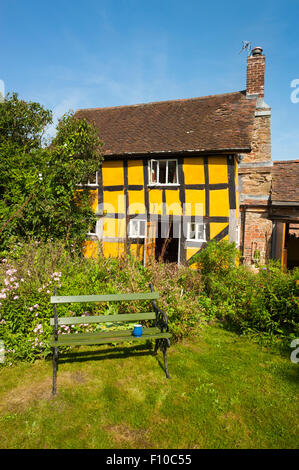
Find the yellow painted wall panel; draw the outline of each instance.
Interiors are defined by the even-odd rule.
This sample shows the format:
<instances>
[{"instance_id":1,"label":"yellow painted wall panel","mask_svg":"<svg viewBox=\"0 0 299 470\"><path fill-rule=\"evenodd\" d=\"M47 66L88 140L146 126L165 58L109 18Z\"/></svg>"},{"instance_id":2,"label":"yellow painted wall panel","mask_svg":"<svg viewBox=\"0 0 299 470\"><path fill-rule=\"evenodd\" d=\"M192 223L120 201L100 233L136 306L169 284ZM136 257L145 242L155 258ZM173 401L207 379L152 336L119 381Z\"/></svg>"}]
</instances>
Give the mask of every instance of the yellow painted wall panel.
<instances>
[{"instance_id":1,"label":"yellow painted wall panel","mask_svg":"<svg viewBox=\"0 0 299 470\"><path fill-rule=\"evenodd\" d=\"M212 184L228 183L228 175L227 160L226 156L217 156L213 157L209 157L208 159L209 167L209 183Z\"/></svg>"},{"instance_id":2,"label":"yellow painted wall panel","mask_svg":"<svg viewBox=\"0 0 299 470\"><path fill-rule=\"evenodd\" d=\"M103 201L104 205L103 209L109 213L120 213L124 214L125 212L125 200L124 191L104 191L103 196Z\"/></svg>"},{"instance_id":3,"label":"yellow painted wall panel","mask_svg":"<svg viewBox=\"0 0 299 470\"><path fill-rule=\"evenodd\" d=\"M205 190L186 190L185 193L185 215L189 216L190 215L205 216Z\"/></svg>"},{"instance_id":4,"label":"yellow painted wall panel","mask_svg":"<svg viewBox=\"0 0 299 470\"><path fill-rule=\"evenodd\" d=\"M124 243L120 242L103 242L102 246L103 252L104 257L113 257L115 258L120 257L125 254L125 247Z\"/></svg>"},{"instance_id":5,"label":"yellow painted wall panel","mask_svg":"<svg viewBox=\"0 0 299 470\"><path fill-rule=\"evenodd\" d=\"M93 240L86 240L83 244L83 253L84 257L89 258L97 258L98 254L98 242Z\"/></svg>"},{"instance_id":6,"label":"yellow painted wall panel","mask_svg":"<svg viewBox=\"0 0 299 470\"><path fill-rule=\"evenodd\" d=\"M91 205L93 212L96 212L98 207L98 190L96 189L94 190L90 190Z\"/></svg>"},{"instance_id":7,"label":"yellow painted wall panel","mask_svg":"<svg viewBox=\"0 0 299 470\"><path fill-rule=\"evenodd\" d=\"M214 190L210 191L210 216L229 216L229 196L228 189L223 189L225 190Z\"/></svg>"},{"instance_id":8,"label":"yellow painted wall panel","mask_svg":"<svg viewBox=\"0 0 299 470\"><path fill-rule=\"evenodd\" d=\"M166 214L177 215L182 215L182 207L180 201L179 194L179 190L166 190Z\"/></svg>"},{"instance_id":9,"label":"yellow painted wall panel","mask_svg":"<svg viewBox=\"0 0 299 470\"><path fill-rule=\"evenodd\" d=\"M204 161L203 157L195 157L193 158L185 158L184 160L183 169L185 181L185 184L204 184L205 182L204 171Z\"/></svg>"},{"instance_id":10,"label":"yellow painted wall panel","mask_svg":"<svg viewBox=\"0 0 299 470\"><path fill-rule=\"evenodd\" d=\"M143 161L141 160L129 160L128 163L128 184L131 185L144 185L143 168Z\"/></svg>"},{"instance_id":11,"label":"yellow painted wall panel","mask_svg":"<svg viewBox=\"0 0 299 470\"><path fill-rule=\"evenodd\" d=\"M144 190L130 190L132 191L128 191L129 207L129 214L143 214L145 213L144 194Z\"/></svg>"},{"instance_id":12,"label":"yellow painted wall panel","mask_svg":"<svg viewBox=\"0 0 299 470\"><path fill-rule=\"evenodd\" d=\"M103 186L119 185L123 185L124 183L123 161L121 160L117 160L119 161L104 161L102 164Z\"/></svg>"},{"instance_id":13,"label":"yellow painted wall panel","mask_svg":"<svg viewBox=\"0 0 299 470\"><path fill-rule=\"evenodd\" d=\"M200 247L190 247L186 249L186 260L190 259L191 257L197 253L200 248Z\"/></svg>"},{"instance_id":14,"label":"yellow painted wall panel","mask_svg":"<svg viewBox=\"0 0 299 470\"><path fill-rule=\"evenodd\" d=\"M131 244L130 247L130 251L131 255L135 257L140 260L143 260L143 252L144 246L140 244Z\"/></svg>"},{"instance_id":15,"label":"yellow painted wall panel","mask_svg":"<svg viewBox=\"0 0 299 470\"><path fill-rule=\"evenodd\" d=\"M124 238L126 233L125 228L125 223L126 225L125 219L104 218L103 225L103 238L107 237L111 237L115 238L116 237L120 238L120 237Z\"/></svg>"},{"instance_id":16,"label":"yellow painted wall panel","mask_svg":"<svg viewBox=\"0 0 299 470\"><path fill-rule=\"evenodd\" d=\"M149 193L149 210L150 214L162 214L162 190L156 189L150 189L148 195Z\"/></svg>"},{"instance_id":17,"label":"yellow painted wall panel","mask_svg":"<svg viewBox=\"0 0 299 470\"><path fill-rule=\"evenodd\" d=\"M223 229L229 225L226 223L210 223L210 238L211 240L217 236Z\"/></svg>"}]
</instances>

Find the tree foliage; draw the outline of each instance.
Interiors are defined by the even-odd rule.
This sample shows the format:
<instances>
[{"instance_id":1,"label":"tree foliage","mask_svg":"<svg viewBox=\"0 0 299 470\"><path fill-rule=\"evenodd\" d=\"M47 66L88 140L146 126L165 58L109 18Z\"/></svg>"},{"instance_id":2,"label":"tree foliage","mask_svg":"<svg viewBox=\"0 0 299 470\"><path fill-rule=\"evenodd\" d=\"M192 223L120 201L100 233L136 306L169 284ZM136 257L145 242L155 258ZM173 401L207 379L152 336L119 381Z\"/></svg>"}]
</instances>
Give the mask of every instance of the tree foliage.
<instances>
[{"instance_id":1,"label":"tree foliage","mask_svg":"<svg viewBox=\"0 0 299 470\"><path fill-rule=\"evenodd\" d=\"M19 99L16 93L7 96L5 101L0 106L0 250L6 250L18 240L35 239L39 240L60 239L79 247L95 219L90 206L90 192L83 187L78 191L78 184L87 180L99 167L101 160L101 142L94 126L83 119L76 119L72 113L65 114L58 123L56 136L45 147L42 143L47 126L52 123L52 113L38 103L27 102Z\"/></svg>"}]
</instances>

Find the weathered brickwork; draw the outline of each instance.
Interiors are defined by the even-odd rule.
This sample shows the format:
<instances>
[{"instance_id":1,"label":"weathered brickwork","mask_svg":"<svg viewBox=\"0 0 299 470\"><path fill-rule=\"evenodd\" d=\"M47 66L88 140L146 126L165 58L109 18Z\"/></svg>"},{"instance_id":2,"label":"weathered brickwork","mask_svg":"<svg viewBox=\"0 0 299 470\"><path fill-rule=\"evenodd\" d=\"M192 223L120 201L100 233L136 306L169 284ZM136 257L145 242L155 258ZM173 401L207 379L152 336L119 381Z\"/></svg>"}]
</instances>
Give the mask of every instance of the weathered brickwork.
<instances>
[{"instance_id":1,"label":"weathered brickwork","mask_svg":"<svg viewBox=\"0 0 299 470\"><path fill-rule=\"evenodd\" d=\"M243 262L248 265L256 264L254 263L257 262L264 264L270 256L271 250L272 221L268 219L268 209L259 209L255 207L243 207L242 212L242 226L245 218L245 228L243 244L244 244L243 253Z\"/></svg>"},{"instance_id":2,"label":"weathered brickwork","mask_svg":"<svg viewBox=\"0 0 299 470\"><path fill-rule=\"evenodd\" d=\"M247 58L247 94L251 95L252 94L258 94L259 97L264 97L264 88L265 66L265 55L252 55Z\"/></svg>"},{"instance_id":3,"label":"weathered brickwork","mask_svg":"<svg viewBox=\"0 0 299 470\"><path fill-rule=\"evenodd\" d=\"M256 110L251 142L251 152L242 156L238 171L239 177L241 218L241 246L243 257L243 263L252 265L257 262L264 263L270 257L271 247L272 222L269 218L269 211L268 207L271 189L272 178L271 173L271 113L270 108L264 103L264 90L265 56L257 54L247 58L247 87L246 94L248 99L252 99L254 94L258 98L256 102Z\"/></svg>"}]
</instances>

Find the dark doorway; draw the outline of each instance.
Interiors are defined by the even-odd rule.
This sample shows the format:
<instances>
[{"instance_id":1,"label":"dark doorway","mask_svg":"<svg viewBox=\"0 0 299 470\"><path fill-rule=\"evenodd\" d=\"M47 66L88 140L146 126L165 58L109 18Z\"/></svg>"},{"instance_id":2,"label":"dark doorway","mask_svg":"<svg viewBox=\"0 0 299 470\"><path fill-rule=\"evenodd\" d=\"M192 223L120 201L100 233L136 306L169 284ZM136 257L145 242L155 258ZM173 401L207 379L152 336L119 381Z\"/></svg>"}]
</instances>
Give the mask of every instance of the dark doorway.
<instances>
[{"instance_id":1,"label":"dark doorway","mask_svg":"<svg viewBox=\"0 0 299 470\"><path fill-rule=\"evenodd\" d=\"M178 262L179 239L178 234L178 228L174 224L173 217L169 217L169 221L160 219L158 222L158 226L156 242L155 256L156 260L163 262Z\"/></svg>"},{"instance_id":2,"label":"dark doorway","mask_svg":"<svg viewBox=\"0 0 299 470\"><path fill-rule=\"evenodd\" d=\"M288 269L292 269L299 266L299 224L293 223L294 224L290 223L291 224L287 224L286 231L286 240L285 244L287 249L287 267Z\"/></svg>"}]
</instances>

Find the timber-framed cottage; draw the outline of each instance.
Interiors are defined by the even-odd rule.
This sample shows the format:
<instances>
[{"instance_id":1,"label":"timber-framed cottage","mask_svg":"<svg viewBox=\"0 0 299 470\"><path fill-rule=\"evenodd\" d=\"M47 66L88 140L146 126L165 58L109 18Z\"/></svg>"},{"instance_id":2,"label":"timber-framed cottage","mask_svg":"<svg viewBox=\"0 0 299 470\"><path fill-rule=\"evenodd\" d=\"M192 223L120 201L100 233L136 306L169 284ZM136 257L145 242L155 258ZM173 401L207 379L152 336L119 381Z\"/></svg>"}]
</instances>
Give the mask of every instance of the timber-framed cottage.
<instances>
[{"instance_id":1,"label":"timber-framed cottage","mask_svg":"<svg viewBox=\"0 0 299 470\"><path fill-rule=\"evenodd\" d=\"M97 215L97 224L85 243L85 255L95 257L100 249L105 256L120 256L125 252L134 253L145 260L149 254L166 261L192 264L195 255L208 241L225 239L236 242L242 251L244 261L251 263L256 251L260 253L261 261L267 257L272 224L267 213L271 182L271 162L270 108L264 101L265 58L260 47L255 47L247 59L247 81L245 90L219 95L107 108L78 109L76 116L94 123L104 144L104 160L93 181L89 181L88 185L95 196L94 209ZM257 235L256 241L250 225L246 225L246 218L254 224L264 223L263 236Z\"/></svg>"}]
</instances>

